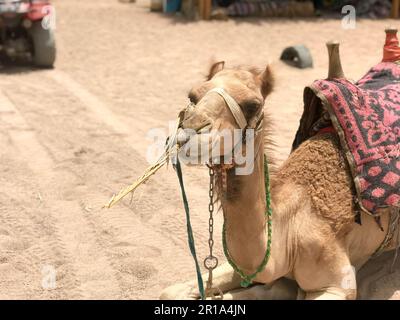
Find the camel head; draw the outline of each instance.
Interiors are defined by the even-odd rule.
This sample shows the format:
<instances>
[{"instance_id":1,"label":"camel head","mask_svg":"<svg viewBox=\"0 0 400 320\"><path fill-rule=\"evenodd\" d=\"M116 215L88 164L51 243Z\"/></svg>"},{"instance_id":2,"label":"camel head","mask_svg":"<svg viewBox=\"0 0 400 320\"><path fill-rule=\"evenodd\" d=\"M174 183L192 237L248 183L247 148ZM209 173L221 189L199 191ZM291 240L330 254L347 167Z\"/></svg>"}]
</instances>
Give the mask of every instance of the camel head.
<instances>
[{"instance_id":1,"label":"camel head","mask_svg":"<svg viewBox=\"0 0 400 320\"><path fill-rule=\"evenodd\" d=\"M198 147L196 156L202 158L202 162L226 164L234 162L229 156L237 145L245 143L247 131L253 129L253 133L261 130L263 125L263 108L266 97L272 91L273 79L269 65L263 71L250 67L241 67L225 68L225 62L217 62L212 65L205 81L193 87L189 93L190 104L185 111L181 126L186 133L191 130L191 134L186 134L191 153L194 145Z\"/></svg>"}]
</instances>

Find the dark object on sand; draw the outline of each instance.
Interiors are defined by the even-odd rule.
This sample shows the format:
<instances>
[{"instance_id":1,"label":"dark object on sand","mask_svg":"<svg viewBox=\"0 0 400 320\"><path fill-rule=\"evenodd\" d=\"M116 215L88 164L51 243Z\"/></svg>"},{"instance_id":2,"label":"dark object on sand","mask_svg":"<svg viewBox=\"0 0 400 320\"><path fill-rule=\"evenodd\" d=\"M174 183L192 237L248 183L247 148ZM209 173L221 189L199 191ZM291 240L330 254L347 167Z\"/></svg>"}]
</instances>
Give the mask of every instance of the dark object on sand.
<instances>
[{"instance_id":1,"label":"dark object on sand","mask_svg":"<svg viewBox=\"0 0 400 320\"><path fill-rule=\"evenodd\" d=\"M302 69L307 68L312 68L313 66L313 60L310 52L308 48L303 45L296 45L298 46L294 46L286 48L282 53L280 59L291 65Z\"/></svg>"}]
</instances>

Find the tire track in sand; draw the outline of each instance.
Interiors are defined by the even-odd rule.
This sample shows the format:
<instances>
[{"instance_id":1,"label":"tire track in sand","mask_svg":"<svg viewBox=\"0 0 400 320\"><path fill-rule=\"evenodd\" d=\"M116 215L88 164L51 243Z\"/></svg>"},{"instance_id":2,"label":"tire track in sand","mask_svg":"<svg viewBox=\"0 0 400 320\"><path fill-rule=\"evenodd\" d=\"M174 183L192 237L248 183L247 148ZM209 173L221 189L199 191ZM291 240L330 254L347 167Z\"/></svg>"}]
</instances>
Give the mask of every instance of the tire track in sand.
<instances>
[{"instance_id":1,"label":"tire track in sand","mask_svg":"<svg viewBox=\"0 0 400 320\"><path fill-rule=\"evenodd\" d=\"M112 131L120 134L121 144L134 150L140 155L144 155L147 147L143 147L143 139L150 128L161 128L158 119L141 118L130 119L121 117L111 110L111 106L106 103L88 90L66 73L59 70L54 70L46 73L48 77L56 81L59 85L68 90L70 94L78 98L87 109L96 116L99 122L107 125ZM184 216L176 178L164 170L160 170L157 174L157 178L151 179L150 185L143 187L145 190L138 190L135 197L139 196L138 202L153 201L157 194L161 194L165 201L162 214L158 216L154 227L159 228L163 235L184 251L185 259L189 257L185 229L186 221ZM198 249L200 255L207 251L208 232L207 217L203 214L208 206L208 194L207 190L208 178L198 168L185 172L185 181L192 211L192 222ZM113 219L118 225L123 227L127 222L127 217L120 216ZM216 228L222 229L222 213L215 217ZM225 260L221 247L217 246L214 251L219 255L221 262ZM169 268L180 274L179 266L173 264ZM146 212L148 208L141 208L140 204L135 213L140 214L141 209ZM217 242L222 243L219 231L215 236ZM163 214L172 210L176 213L172 216ZM140 163L146 163L146 159L141 156ZM142 234L140 242L149 237ZM140 199L142 193L146 193L146 199ZM129 208L129 204L123 201L121 204ZM202 208L199 216L197 208ZM129 184L131 179L136 177L130 176ZM205 184L198 184L202 180ZM157 108L153 114L157 114ZM177 279L181 279L178 274ZM147 194L154 193L152 196Z\"/></svg>"},{"instance_id":2,"label":"tire track in sand","mask_svg":"<svg viewBox=\"0 0 400 320\"><path fill-rule=\"evenodd\" d=\"M54 70L46 73L48 77L54 80L61 86L69 91L69 93L79 99L88 110L95 115L99 122L105 124L114 132L120 135L122 141L121 145L126 146L134 150L140 155L146 154L147 146L143 147L143 140L149 128L160 128L160 123L156 120L145 118L135 119L134 125L128 125L127 120L123 120L111 110L111 108L100 99L63 71ZM207 201L208 195L206 188L208 184L208 178L197 168L186 173L185 180L190 186L189 194L202 195L205 202L201 201L205 209L208 205ZM153 190L157 189L177 190L176 180L171 183L170 179L165 179L165 173L161 170L156 174L160 176L160 180L156 179L151 180L155 185ZM140 159L142 163L148 163L143 155ZM203 186L198 184L200 178L206 183ZM194 203L192 204L197 204L197 198ZM158 182L162 179L162 183ZM131 179L136 177L129 177Z\"/></svg>"},{"instance_id":3,"label":"tire track in sand","mask_svg":"<svg viewBox=\"0 0 400 320\"><path fill-rule=\"evenodd\" d=\"M57 246L63 249L67 256L67 260L71 263L66 270L62 270L61 277L72 275L73 281L67 287L69 296L65 298L90 298L119 297L120 289L116 284L114 272L108 263L108 259L100 248L96 249L97 245L93 229L86 221L82 213L82 208L78 204L58 198L56 190L53 196L46 197L42 200L52 214L57 236L55 240ZM31 130L25 120L10 99L0 90L0 113L4 121L15 127L9 131L12 142L35 175L40 178L38 184L42 190L54 189L59 178L54 171L55 164L45 149L37 139L35 132ZM99 273L98 265L101 265L101 273ZM61 208L68 208L68 210L58 210Z\"/></svg>"},{"instance_id":4,"label":"tire track in sand","mask_svg":"<svg viewBox=\"0 0 400 320\"><path fill-rule=\"evenodd\" d=\"M13 78L4 86L9 89L19 108L35 129L39 140L57 165L57 170L67 171L81 177L82 184L58 184L60 189L69 189L68 194L63 194L70 200L80 199L87 202L93 210L89 212L83 212L87 223L97 231L96 236L101 248L109 258L111 266L117 271L116 277L124 292L123 298L157 298L162 288L175 282L187 280L195 276L191 258L188 251L185 230L185 220L175 175L164 170L142 190L142 197L134 209L126 202L110 211L99 211L99 207L107 201L110 194L131 181L132 177L140 173L146 162L144 158L139 156L146 147L142 138L148 128L148 123L139 119L130 119L130 126L113 113L105 103L62 71L40 71L41 79L40 86L35 84L37 73L22 74L19 78ZM189 170L185 179L190 185L191 208L207 208L207 190L198 186L198 177L191 175ZM204 256L207 240L207 218L193 210L192 218L200 257ZM38 97L33 96L28 102L23 98L31 91L38 92ZM83 153L78 149L79 157L70 157L80 146L84 147ZM22 82L26 84L17 93L13 88L20 87ZM165 270L169 270L165 276L159 277Z\"/></svg>"},{"instance_id":5,"label":"tire track in sand","mask_svg":"<svg viewBox=\"0 0 400 320\"><path fill-rule=\"evenodd\" d=\"M154 119L145 118L135 119L133 125L128 125L128 121L122 118L111 110L109 106L66 73L59 70L53 70L45 74L50 78L56 81L59 85L68 90L70 94L78 98L89 111L95 115L100 123L105 123L112 131L121 135L122 145L128 146L139 154L143 156L146 152L142 142L149 128L160 128L160 123ZM199 207L204 209L208 207L208 193L206 189L208 184L208 178L197 167L185 173L185 181L190 188L187 192L191 200L190 204L192 208ZM161 170L157 173L158 179L152 179L151 182L154 186L150 190L163 190L164 194L178 189L175 179L171 181L171 175ZM208 227L206 225L207 218L204 216L192 215L192 223L201 227L202 232L196 235L198 242L205 243L208 241L207 234ZM163 221L170 229L166 231L165 235L170 237L171 228L176 228L176 223L166 220ZM176 234L179 238L179 241L186 245L186 235L177 230ZM183 215L179 215L174 219L177 219L179 225L187 224ZM216 215L216 224L222 226L222 215ZM142 156L141 163L147 163L146 159ZM221 239L218 233L216 236L218 242ZM179 197L174 201L180 203ZM203 180L204 184L198 182ZM159 110L154 110L155 114Z\"/></svg>"},{"instance_id":6,"label":"tire track in sand","mask_svg":"<svg viewBox=\"0 0 400 320\"><path fill-rule=\"evenodd\" d=\"M166 267L162 268L176 274L174 281L181 281L188 280L187 276L182 279L182 263L191 271L189 278L194 277L191 258L188 252L185 229L186 221L182 211L180 198L176 178L162 170L157 173L158 178L150 180L152 184L142 191L138 190L140 203L148 202L152 203L157 194L161 195L165 200L162 210L157 216L155 222L149 221L166 239L161 241L161 247L158 241L154 241L152 235L155 230L150 229L140 221L141 226L141 233L134 236L128 235L126 229L139 222L122 213L118 214L116 207L107 214L109 218L105 224L119 230L120 237L132 245L136 243L148 244L150 248L162 248L164 259L157 263L155 256L145 260L153 261L148 263L157 265L161 263ZM118 133L122 145L128 146L140 155L147 151L142 142L147 130L152 127L160 128L160 124L157 120L137 118L132 124L128 125L129 119L123 120L111 110L109 106L63 71L54 70L45 74L57 82L60 86L68 90L71 95L79 99L89 112L95 115L98 122L104 124L113 132ZM204 176L192 172L184 178L190 186L188 193L191 198L191 205L192 209L196 207L207 208L207 190L198 184L199 178L204 180ZM192 211L192 222L194 226L197 248L200 255L205 251L208 238L207 218ZM172 283L170 281L155 286L153 289L139 286L139 290L151 292L150 298L158 298L158 293L153 290L159 290ZM134 212L138 215L146 214L149 210L153 211L151 207L139 205ZM130 269L131 262L117 266L124 273L126 268ZM216 220L216 227L222 227L222 215L217 215ZM218 246L215 250L223 260L222 251ZM121 203L125 208L132 209L129 204L123 202ZM141 164L146 163L146 159L142 156L139 160ZM221 241L219 232L215 236L217 241ZM176 255L177 246L183 254ZM130 252L132 259L137 253ZM140 199L142 194L146 194L145 199ZM203 201L197 201L200 194ZM136 293L133 297L142 297ZM131 175L129 182L135 177ZM167 212L174 212L173 216ZM167 245L167 238L171 244ZM127 292L131 289L128 285ZM150 293L144 293L145 297Z\"/></svg>"},{"instance_id":7,"label":"tire track in sand","mask_svg":"<svg viewBox=\"0 0 400 320\"><path fill-rule=\"evenodd\" d=\"M126 123L118 118L103 101L86 89L80 84L69 76L67 73L59 70L53 70L45 73L46 75L56 81L61 86L69 91L73 95L77 97L87 108L91 112L103 123L112 128L115 133L122 135L128 144L131 145L133 137L137 135L139 131L143 132L149 128L149 126L155 127L159 126L159 121L148 119L137 119L134 124L134 129Z\"/></svg>"}]
</instances>

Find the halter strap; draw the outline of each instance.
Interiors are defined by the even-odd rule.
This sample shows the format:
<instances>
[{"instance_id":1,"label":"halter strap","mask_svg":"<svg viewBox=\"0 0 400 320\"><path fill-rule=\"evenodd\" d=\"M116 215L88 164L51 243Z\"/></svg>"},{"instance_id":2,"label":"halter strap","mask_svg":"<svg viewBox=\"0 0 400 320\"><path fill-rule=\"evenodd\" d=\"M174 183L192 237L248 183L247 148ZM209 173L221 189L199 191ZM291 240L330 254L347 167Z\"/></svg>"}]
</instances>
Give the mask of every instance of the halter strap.
<instances>
[{"instance_id":1,"label":"halter strap","mask_svg":"<svg viewBox=\"0 0 400 320\"><path fill-rule=\"evenodd\" d=\"M223 88L219 87L218 87L211 90L206 94L208 94L212 92L218 93L224 100L229 108L239 127L242 129L246 128L248 123L239 105Z\"/></svg>"}]
</instances>

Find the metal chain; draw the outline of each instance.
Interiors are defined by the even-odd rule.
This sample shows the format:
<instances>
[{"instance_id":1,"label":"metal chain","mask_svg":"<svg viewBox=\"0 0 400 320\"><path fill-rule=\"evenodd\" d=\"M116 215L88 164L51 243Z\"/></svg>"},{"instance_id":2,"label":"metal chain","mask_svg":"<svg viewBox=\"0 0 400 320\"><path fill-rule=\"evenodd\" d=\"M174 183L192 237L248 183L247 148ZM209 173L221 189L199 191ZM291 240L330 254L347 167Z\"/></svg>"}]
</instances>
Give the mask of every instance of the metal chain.
<instances>
[{"instance_id":1,"label":"metal chain","mask_svg":"<svg viewBox=\"0 0 400 320\"><path fill-rule=\"evenodd\" d=\"M213 216L214 208L214 181L215 173L212 167L209 170L210 181L209 186L209 239L208 244L209 242L210 257L214 256L213 255L213 247L214 243L213 236L213 232L214 220Z\"/></svg>"},{"instance_id":2,"label":"metal chain","mask_svg":"<svg viewBox=\"0 0 400 320\"><path fill-rule=\"evenodd\" d=\"M209 272L206 290L206 295L216 299L218 294L222 300L223 294L219 288L213 288L213 271L218 265L218 259L213 254L214 238L213 240L214 223L214 219L213 215L214 211L214 193L215 171L210 165L209 170L209 175L210 179L209 188L209 208L208 206L209 214L209 238L208 242L209 246L209 256L206 257L204 261L204 266Z\"/></svg>"}]
</instances>

